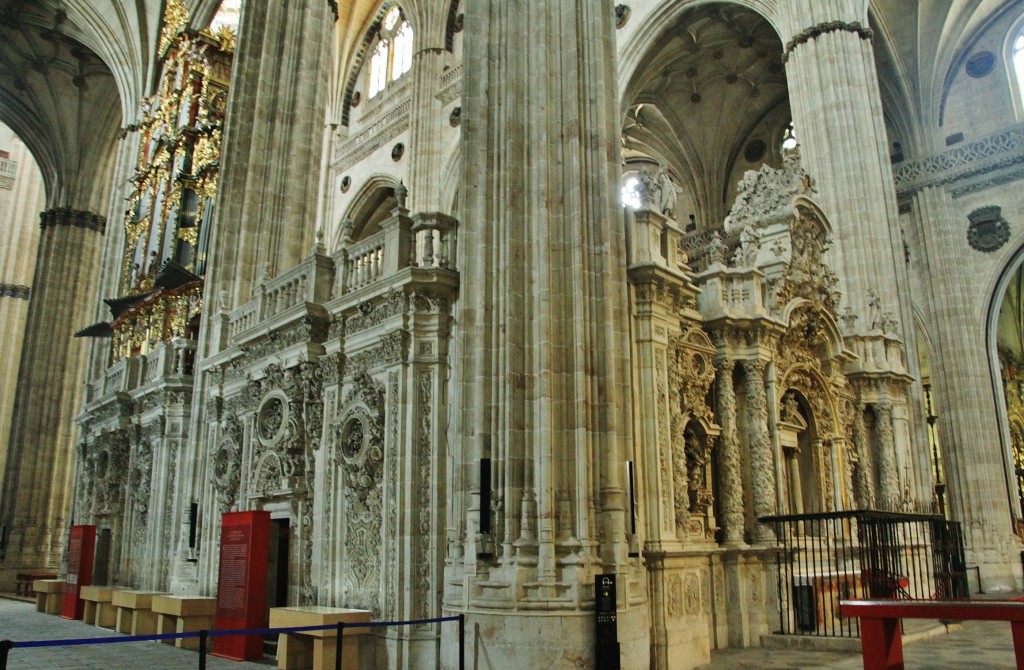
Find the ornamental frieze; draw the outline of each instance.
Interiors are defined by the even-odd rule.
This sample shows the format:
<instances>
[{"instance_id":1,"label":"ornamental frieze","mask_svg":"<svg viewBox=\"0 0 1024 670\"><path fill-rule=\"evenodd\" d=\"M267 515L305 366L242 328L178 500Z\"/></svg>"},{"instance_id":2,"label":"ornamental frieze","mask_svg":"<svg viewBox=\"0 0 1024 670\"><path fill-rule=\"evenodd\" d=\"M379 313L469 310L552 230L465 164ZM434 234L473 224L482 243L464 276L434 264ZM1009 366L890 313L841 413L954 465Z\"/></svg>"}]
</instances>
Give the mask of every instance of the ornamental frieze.
<instances>
[{"instance_id":1,"label":"ornamental frieze","mask_svg":"<svg viewBox=\"0 0 1024 670\"><path fill-rule=\"evenodd\" d=\"M404 330L397 330L381 337L377 345L367 350L353 354L347 358L347 367L354 372L373 370L408 361L409 342L410 338L408 331Z\"/></svg>"},{"instance_id":2,"label":"ornamental frieze","mask_svg":"<svg viewBox=\"0 0 1024 670\"><path fill-rule=\"evenodd\" d=\"M378 300L368 299L358 304L354 313L349 316L345 317L345 335L351 335L378 326L387 320L403 313L406 308L406 297L404 292L399 290L392 290Z\"/></svg>"}]
</instances>

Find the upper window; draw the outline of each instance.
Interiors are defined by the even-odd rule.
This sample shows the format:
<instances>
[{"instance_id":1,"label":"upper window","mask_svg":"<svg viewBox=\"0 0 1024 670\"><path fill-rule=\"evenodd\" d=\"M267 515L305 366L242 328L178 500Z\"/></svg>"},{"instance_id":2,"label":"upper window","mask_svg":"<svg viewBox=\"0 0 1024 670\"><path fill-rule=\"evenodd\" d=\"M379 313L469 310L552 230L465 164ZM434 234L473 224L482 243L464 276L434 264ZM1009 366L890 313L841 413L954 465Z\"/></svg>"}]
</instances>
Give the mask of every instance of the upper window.
<instances>
[{"instance_id":1,"label":"upper window","mask_svg":"<svg viewBox=\"0 0 1024 670\"><path fill-rule=\"evenodd\" d=\"M1016 77L1017 89L1019 93L1024 91L1024 30L1022 30L1016 38L1013 44L1011 53L1014 73Z\"/></svg>"},{"instance_id":2,"label":"upper window","mask_svg":"<svg viewBox=\"0 0 1024 670\"><path fill-rule=\"evenodd\" d=\"M374 97L379 93L391 82L395 81L411 68L413 51L413 33L399 6L393 6L386 13L381 23L378 39L372 50L369 72L369 97Z\"/></svg>"}]
</instances>

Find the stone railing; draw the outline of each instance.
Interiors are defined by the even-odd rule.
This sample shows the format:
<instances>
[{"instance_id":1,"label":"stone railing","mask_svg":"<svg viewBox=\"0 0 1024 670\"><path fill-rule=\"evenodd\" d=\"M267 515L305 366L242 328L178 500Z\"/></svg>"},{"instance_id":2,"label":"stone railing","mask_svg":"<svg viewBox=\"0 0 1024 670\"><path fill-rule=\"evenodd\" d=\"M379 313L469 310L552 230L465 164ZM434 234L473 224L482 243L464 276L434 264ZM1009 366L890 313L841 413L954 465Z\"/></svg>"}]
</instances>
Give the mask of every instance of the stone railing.
<instances>
[{"instance_id":1,"label":"stone railing","mask_svg":"<svg viewBox=\"0 0 1024 670\"><path fill-rule=\"evenodd\" d=\"M457 220L451 217L437 212L419 213L413 216L413 231L415 235L415 265L424 268L434 268L455 269L455 254L457 246Z\"/></svg>"},{"instance_id":2,"label":"stone railing","mask_svg":"<svg viewBox=\"0 0 1024 670\"><path fill-rule=\"evenodd\" d=\"M385 276L387 270L397 270L397 268L385 268L385 253L387 242L387 236L386 231L381 231L357 243L352 244L344 253L341 292L346 293L374 283L378 281Z\"/></svg>"},{"instance_id":3,"label":"stone railing","mask_svg":"<svg viewBox=\"0 0 1024 670\"><path fill-rule=\"evenodd\" d=\"M679 240L679 252L687 255L689 265L696 274L707 269L716 257L713 248L713 242L716 232L723 245L717 253L721 254L722 260L728 263L732 258L740 244L739 239L740 231L735 231L726 235L722 229L705 229L685 233Z\"/></svg>"},{"instance_id":4,"label":"stone railing","mask_svg":"<svg viewBox=\"0 0 1024 670\"><path fill-rule=\"evenodd\" d=\"M87 383L85 390L85 400L87 404L117 393L124 393L168 377L187 377L192 375L196 348L195 340L175 339L158 343L150 353L120 360L105 371L102 376Z\"/></svg>"},{"instance_id":5,"label":"stone railing","mask_svg":"<svg viewBox=\"0 0 1024 670\"><path fill-rule=\"evenodd\" d=\"M461 62L459 65L444 72L441 77L441 81L440 90L436 97L444 104L448 104L460 96L462 89L462 80L463 68Z\"/></svg>"},{"instance_id":6,"label":"stone railing","mask_svg":"<svg viewBox=\"0 0 1024 670\"><path fill-rule=\"evenodd\" d=\"M167 377L191 376L196 348L195 340L176 339L160 343L152 352L142 357L143 365L141 384L146 384Z\"/></svg>"},{"instance_id":7,"label":"stone railing","mask_svg":"<svg viewBox=\"0 0 1024 670\"><path fill-rule=\"evenodd\" d=\"M279 315L295 307L309 303L323 303L330 300L332 286L334 279L334 260L319 251L306 258L303 262L261 286L257 297L230 313L228 319L228 336L233 338L255 327L262 322Z\"/></svg>"}]
</instances>

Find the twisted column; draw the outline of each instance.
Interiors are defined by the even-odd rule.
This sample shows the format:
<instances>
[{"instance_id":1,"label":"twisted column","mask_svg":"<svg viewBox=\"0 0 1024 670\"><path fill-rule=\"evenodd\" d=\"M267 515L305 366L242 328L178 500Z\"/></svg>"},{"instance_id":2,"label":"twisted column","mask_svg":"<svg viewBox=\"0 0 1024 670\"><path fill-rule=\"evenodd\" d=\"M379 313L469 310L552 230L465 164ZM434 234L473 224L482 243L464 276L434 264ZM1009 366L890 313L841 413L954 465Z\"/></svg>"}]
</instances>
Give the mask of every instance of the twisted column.
<instances>
[{"instance_id":1,"label":"twisted column","mask_svg":"<svg viewBox=\"0 0 1024 670\"><path fill-rule=\"evenodd\" d=\"M717 373L717 418L722 430L719 438L718 485L717 496L720 502L721 520L724 535L723 540L726 545L743 545L744 530L743 489L739 443L737 432L737 420L735 394L733 379L734 361L726 359L720 359L715 362Z\"/></svg>"},{"instance_id":2,"label":"twisted column","mask_svg":"<svg viewBox=\"0 0 1024 670\"><path fill-rule=\"evenodd\" d=\"M888 402L881 402L875 405L877 446L879 473L879 501L883 509L894 511L898 508L898 504L901 496L897 463L895 449L895 443L892 419L892 405Z\"/></svg>"},{"instance_id":3,"label":"twisted column","mask_svg":"<svg viewBox=\"0 0 1024 670\"><path fill-rule=\"evenodd\" d=\"M873 475L873 462L871 445L864 424L864 413L866 407L862 404L857 407L857 412L853 424L853 441L858 457L858 462L854 474L854 488L857 507L861 509L870 509L874 504L875 497Z\"/></svg>"},{"instance_id":4,"label":"twisted column","mask_svg":"<svg viewBox=\"0 0 1024 670\"><path fill-rule=\"evenodd\" d=\"M748 446L750 455L751 481L755 519L776 514L777 510L774 473L775 467L768 427L768 410L764 376L765 362L757 359L743 361L743 368L746 375L746 395ZM757 522L755 526L754 539L759 542L770 542L774 540L774 533L767 525Z\"/></svg>"}]
</instances>

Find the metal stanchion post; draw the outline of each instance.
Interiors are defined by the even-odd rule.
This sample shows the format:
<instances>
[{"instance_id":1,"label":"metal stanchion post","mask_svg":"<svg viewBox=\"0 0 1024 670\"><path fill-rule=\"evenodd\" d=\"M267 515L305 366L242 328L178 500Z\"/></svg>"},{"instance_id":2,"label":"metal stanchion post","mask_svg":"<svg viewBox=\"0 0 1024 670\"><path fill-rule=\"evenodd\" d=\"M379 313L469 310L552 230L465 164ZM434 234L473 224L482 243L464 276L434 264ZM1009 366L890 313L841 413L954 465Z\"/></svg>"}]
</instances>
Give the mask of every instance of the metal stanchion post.
<instances>
[{"instance_id":1,"label":"metal stanchion post","mask_svg":"<svg viewBox=\"0 0 1024 670\"><path fill-rule=\"evenodd\" d=\"M335 663L335 670L341 670L342 666L343 640L343 635L345 626L344 622L338 622L336 635L337 637Z\"/></svg>"},{"instance_id":2,"label":"metal stanchion post","mask_svg":"<svg viewBox=\"0 0 1024 670\"><path fill-rule=\"evenodd\" d=\"M9 640L0 640L0 670L6 670L9 652L12 647L13 649L13 641Z\"/></svg>"},{"instance_id":3,"label":"metal stanchion post","mask_svg":"<svg viewBox=\"0 0 1024 670\"><path fill-rule=\"evenodd\" d=\"M458 619L459 651L459 669L464 670L465 666L465 615L460 613Z\"/></svg>"},{"instance_id":4,"label":"metal stanchion post","mask_svg":"<svg viewBox=\"0 0 1024 670\"><path fill-rule=\"evenodd\" d=\"M204 629L199 631L199 670L206 670L207 642L208 631Z\"/></svg>"}]
</instances>

